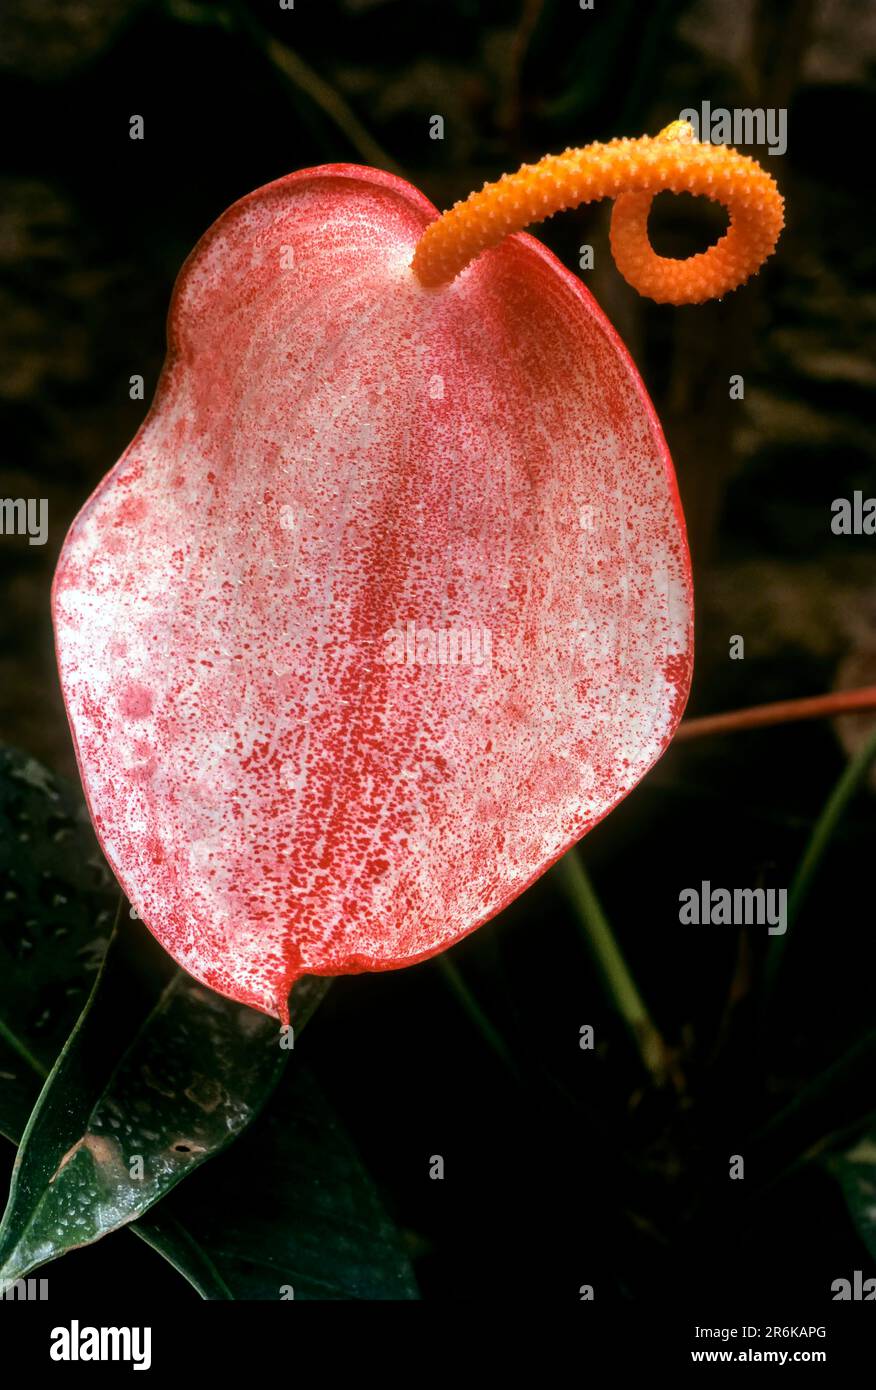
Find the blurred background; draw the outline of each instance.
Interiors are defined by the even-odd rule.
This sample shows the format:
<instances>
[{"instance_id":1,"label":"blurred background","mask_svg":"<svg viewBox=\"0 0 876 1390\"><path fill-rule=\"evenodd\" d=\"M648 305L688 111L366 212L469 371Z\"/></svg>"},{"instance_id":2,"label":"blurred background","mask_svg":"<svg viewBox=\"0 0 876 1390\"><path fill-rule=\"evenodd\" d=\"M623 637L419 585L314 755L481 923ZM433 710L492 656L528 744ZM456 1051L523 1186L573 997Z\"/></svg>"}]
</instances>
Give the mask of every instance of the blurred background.
<instances>
[{"instance_id":1,"label":"blurred background","mask_svg":"<svg viewBox=\"0 0 876 1390\"><path fill-rule=\"evenodd\" d=\"M607 247L609 204L565 214L535 231L574 270L583 241L595 246L595 269L583 277L628 345L664 425L688 521L698 600L693 715L876 682L876 539L831 533L832 499L876 492L873 386L876 375L876 249L868 153L876 118L876 8L864 0L614 0L584 12L573 0L294 0L294 6L190 0L11 0L0 19L4 167L0 181L0 496L49 499L49 544L0 539L0 737L77 781L54 665L49 608L50 578L68 523L140 426L162 365L166 309L177 270L201 233L237 197L296 168L342 160L396 169L442 207L525 160L598 138L656 132L688 106L788 108L787 153L751 149L781 184L788 221L776 255L753 283L720 303L681 310L644 301L617 276ZM768 1011L762 997L764 932L681 929L677 893L688 884L787 885L826 796L873 722L862 716L680 743L581 850L656 1023L679 1061L676 1083L655 1093L595 971L581 927L553 875L450 955L467 995L436 966L336 983L309 1031L309 1055L406 1239L425 1298L506 1298L509 1282L536 1296L571 1297L585 1281L622 1300L682 1294L693 1281L822 1296L831 1279L874 1266L872 1238L836 1169L876 1102L859 1049L873 1028L872 793L855 798L829 848ZM663 194L651 220L656 250L681 257L703 248L724 226L720 209ZM777 1136L769 1124L831 1067L830 1079ZM746 1183L727 1183L727 1158L755 1154ZM497 1050L476 1025L473 996L502 1041ZM448 1180L428 1182L426 1158L447 1155ZM138 1251L132 1280L152 1278L154 1255ZM596 1055L577 1048L582 1023L597 1027ZM130 375L145 377L145 402L129 399ZM130 115L144 116L145 140L129 140ZM68 1256L99 1272L101 1250ZM743 374L744 400L730 400L729 376ZM728 659L734 634L745 637L745 660ZM444 141L428 138L432 115L444 116Z\"/></svg>"}]
</instances>

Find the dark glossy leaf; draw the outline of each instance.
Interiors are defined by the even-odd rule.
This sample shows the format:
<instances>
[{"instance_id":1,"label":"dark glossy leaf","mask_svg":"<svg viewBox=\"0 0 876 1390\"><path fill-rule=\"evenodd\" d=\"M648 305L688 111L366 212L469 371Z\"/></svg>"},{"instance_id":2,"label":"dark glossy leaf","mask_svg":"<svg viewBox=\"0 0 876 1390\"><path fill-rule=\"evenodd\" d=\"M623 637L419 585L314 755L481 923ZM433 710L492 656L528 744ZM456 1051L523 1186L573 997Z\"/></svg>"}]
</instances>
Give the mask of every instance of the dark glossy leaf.
<instances>
[{"instance_id":1,"label":"dark glossy leaf","mask_svg":"<svg viewBox=\"0 0 876 1390\"><path fill-rule=\"evenodd\" d=\"M41 1086L60 1051L91 990L109 940L119 894L101 854L80 798L32 758L13 749L0 748L0 1131L17 1142Z\"/></svg>"},{"instance_id":2,"label":"dark glossy leaf","mask_svg":"<svg viewBox=\"0 0 876 1390\"><path fill-rule=\"evenodd\" d=\"M126 942L128 927L112 943L94 994L50 1075L22 1139L0 1236L0 1280L18 1278L68 1249L92 1242L141 1215L190 1172L226 1147L248 1125L274 1087L287 1058L276 1021L205 989L178 970L154 1002L146 989L135 989Z\"/></svg>"},{"instance_id":3,"label":"dark glossy leaf","mask_svg":"<svg viewBox=\"0 0 876 1390\"><path fill-rule=\"evenodd\" d=\"M800 1088L791 1101L769 1119L748 1141L748 1153L764 1181L768 1181L782 1173L823 1144L827 1136L850 1130L854 1125L867 1123L876 1113L872 1084L873 1071L876 1066L876 1028L856 1041L832 1064Z\"/></svg>"},{"instance_id":4,"label":"dark glossy leaf","mask_svg":"<svg viewBox=\"0 0 876 1390\"><path fill-rule=\"evenodd\" d=\"M286 1071L269 1107L236 1146L218 1162L209 1166L161 1205L160 1216L174 1215L202 1260L204 1256L236 1300L320 1299L405 1300L418 1298L415 1280L397 1233L340 1122L310 1074L297 1062ZM174 1254L195 1287L201 1287L196 1262L189 1276L184 1248L175 1243ZM173 1258L161 1244L160 1234L155 1246Z\"/></svg>"},{"instance_id":5,"label":"dark glossy leaf","mask_svg":"<svg viewBox=\"0 0 876 1390\"><path fill-rule=\"evenodd\" d=\"M14 1191L2 1230L6 1277L13 1277L140 1216L130 1229L168 1259L206 1299L281 1298L290 1286L298 1298L416 1298L411 1270L367 1175L314 1082L290 1068L272 1107L235 1148L153 1209L145 1209L239 1133L269 1092L288 1054L279 1049L277 1023L209 992L174 967L124 912L100 979L80 1019L79 1009L103 959L117 896L77 797L30 759L0 749L0 837L8 896L0 905L4 973L0 981L0 1128L16 1143L28 1131L16 1168ZM298 1034L330 982L300 980L292 1008ZM39 1003L48 992L58 1001L48 1028ZM54 1064L50 1084L39 1090Z\"/></svg>"},{"instance_id":6,"label":"dark glossy leaf","mask_svg":"<svg viewBox=\"0 0 876 1390\"><path fill-rule=\"evenodd\" d=\"M204 1299L215 1301L232 1299L233 1295L209 1257L180 1222L161 1207L154 1209L142 1219L128 1228L159 1253L185 1277Z\"/></svg>"},{"instance_id":7,"label":"dark glossy leaf","mask_svg":"<svg viewBox=\"0 0 876 1390\"><path fill-rule=\"evenodd\" d=\"M827 1169L838 1181L847 1205L854 1227L872 1258L876 1261L876 1131L871 1131L858 1139L846 1152L828 1156L823 1160Z\"/></svg>"},{"instance_id":8,"label":"dark glossy leaf","mask_svg":"<svg viewBox=\"0 0 876 1390\"><path fill-rule=\"evenodd\" d=\"M93 926L95 889L105 886L100 874L77 881L74 849L64 835L47 851L44 844L51 806L63 832L80 827L74 845L81 859L89 840L72 798L36 763L6 756L1 784L8 831L23 823L27 838L6 851L11 887L3 941L12 966L0 981L4 1132L21 1141L0 1234L0 1281L17 1278L74 1246L91 1242L142 1214L187 1174L228 1145L251 1121L276 1083L288 1053L280 1047L280 1030L275 1020L218 996L179 971L141 927L124 912L87 1003L52 1067L24 1131L21 1123L54 1050L63 1010L57 1007L52 1028L38 1027L45 1014L37 1006L38 992L48 979L61 1001L76 1001L84 971L105 949ZM299 1030L329 985L326 981L302 980L296 991L295 1024ZM72 923L60 943L79 932L85 944L53 950L55 913L64 911ZM73 896L83 898L77 914ZM23 939L34 946L22 954Z\"/></svg>"},{"instance_id":9,"label":"dark glossy leaf","mask_svg":"<svg viewBox=\"0 0 876 1390\"><path fill-rule=\"evenodd\" d=\"M0 1041L0 1121L0 1134L18 1145L39 1090L39 1077L30 1070L19 1054L7 1048L5 1044Z\"/></svg>"}]
</instances>

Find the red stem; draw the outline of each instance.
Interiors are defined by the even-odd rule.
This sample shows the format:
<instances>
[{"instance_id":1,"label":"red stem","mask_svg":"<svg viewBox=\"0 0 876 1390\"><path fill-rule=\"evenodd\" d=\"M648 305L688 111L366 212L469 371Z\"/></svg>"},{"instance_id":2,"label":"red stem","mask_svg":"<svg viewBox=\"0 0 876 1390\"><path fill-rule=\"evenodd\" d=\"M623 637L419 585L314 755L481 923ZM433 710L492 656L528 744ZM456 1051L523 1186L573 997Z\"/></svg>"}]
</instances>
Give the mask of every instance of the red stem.
<instances>
[{"instance_id":1,"label":"red stem","mask_svg":"<svg viewBox=\"0 0 876 1390\"><path fill-rule=\"evenodd\" d=\"M842 691L827 695L767 704L721 714L684 720L680 725L675 736L676 740L684 740L809 719L872 711L876 711L876 685L854 690Z\"/></svg>"}]
</instances>

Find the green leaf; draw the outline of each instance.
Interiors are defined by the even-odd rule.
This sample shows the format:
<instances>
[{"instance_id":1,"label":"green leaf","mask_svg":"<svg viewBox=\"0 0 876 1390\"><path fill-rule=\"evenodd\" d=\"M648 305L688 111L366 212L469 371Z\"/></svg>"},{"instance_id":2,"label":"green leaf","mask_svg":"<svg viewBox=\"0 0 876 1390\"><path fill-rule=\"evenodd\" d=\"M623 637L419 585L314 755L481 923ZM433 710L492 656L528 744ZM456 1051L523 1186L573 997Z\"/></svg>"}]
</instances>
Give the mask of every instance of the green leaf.
<instances>
[{"instance_id":1,"label":"green leaf","mask_svg":"<svg viewBox=\"0 0 876 1390\"><path fill-rule=\"evenodd\" d=\"M876 758L876 728L850 760L831 792L814 826L790 887L787 908L787 928L793 928L837 828L853 798L859 790ZM765 988L767 998L776 990L781 970L787 957L788 943L794 936L793 930L787 931L780 936L773 938L767 958Z\"/></svg>"},{"instance_id":2,"label":"green leaf","mask_svg":"<svg viewBox=\"0 0 876 1390\"><path fill-rule=\"evenodd\" d=\"M28 756L13 749L0 748L0 1132L18 1142L39 1090L87 999L106 951L119 892L101 854L81 800L67 786Z\"/></svg>"},{"instance_id":3,"label":"green leaf","mask_svg":"<svg viewBox=\"0 0 876 1390\"><path fill-rule=\"evenodd\" d=\"M837 1060L799 1088L791 1101L748 1139L748 1154L764 1182L769 1182L824 1145L827 1138L868 1122L876 1113L876 1099L873 1094L872 1078L876 1061L876 1028L853 1043Z\"/></svg>"},{"instance_id":4,"label":"green leaf","mask_svg":"<svg viewBox=\"0 0 876 1390\"><path fill-rule=\"evenodd\" d=\"M406 1253L347 1134L309 1072L297 1063L286 1071L269 1107L236 1146L161 1205L160 1216L177 1218L176 1236L182 1229L198 1257L189 1274L185 1247L175 1240L172 1256L159 1238L150 1242L169 1256L206 1298L223 1295L203 1292L198 1266L205 1259L236 1300L318 1299L413 1300L419 1296Z\"/></svg>"},{"instance_id":5,"label":"green leaf","mask_svg":"<svg viewBox=\"0 0 876 1390\"><path fill-rule=\"evenodd\" d=\"M826 1156L824 1162L827 1169L838 1181L855 1228L872 1258L876 1261L876 1131L872 1131L858 1139L854 1145L845 1152Z\"/></svg>"},{"instance_id":6,"label":"green leaf","mask_svg":"<svg viewBox=\"0 0 876 1390\"><path fill-rule=\"evenodd\" d=\"M127 1228L134 1234L138 1235L181 1273L205 1300L228 1300L234 1297L210 1258L179 1221L162 1207L151 1211L141 1220Z\"/></svg>"},{"instance_id":7,"label":"green leaf","mask_svg":"<svg viewBox=\"0 0 876 1390\"><path fill-rule=\"evenodd\" d=\"M312 1080L296 1065L287 1069L272 1106L227 1154L195 1173L209 1155L218 1153L259 1109L289 1054L277 1048L277 1023L208 991L175 968L139 924L133 927L124 911L110 951L105 952L117 894L76 796L31 759L0 749L0 889L0 978L0 1129L17 1144L25 1133L0 1238L8 1280L124 1224L165 1257L205 1299L278 1299L285 1285L299 1298L416 1298L411 1268L372 1185L341 1126ZM296 988L292 1010L298 1034L330 982L305 978ZM144 1178L132 1178L130 1160L139 1152L144 1158ZM50 993L55 999L49 1028L40 1000ZM193 1174L182 1190L165 1195L186 1173ZM107 953L97 986L94 976Z\"/></svg>"},{"instance_id":8,"label":"green leaf","mask_svg":"<svg viewBox=\"0 0 876 1390\"><path fill-rule=\"evenodd\" d=\"M12 1053L0 1042L0 1133L17 1145L26 1125L35 1097L39 1090L38 1078L29 1070L17 1053Z\"/></svg>"},{"instance_id":9,"label":"green leaf","mask_svg":"<svg viewBox=\"0 0 876 1390\"><path fill-rule=\"evenodd\" d=\"M143 1214L181 1179L225 1147L249 1124L275 1085L287 1057L276 1021L205 989L176 967L139 924L133 925L124 911L87 1003L50 1071L22 1135L22 1119L54 1049L64 1009L57 1005L52 1028L40 1027L46 1013L37 1006L36 992L47 979L61 1001L77 1002L84 973L104 949L103 938L94 935L94 888L106 886L101 874L77 883L71 860L89 839L74 804L38 764L5 756L0 780L7 833L16 822L26 836L6 858L10 895L2 942L12 968L0 980L4 1132L21 1141L0 1233L0 1287L75 1246L92 1242ZM298 1031L329 985L326 981L302 980L297 987L293 1011ZM62 831L74 826L73 842L41 839L49 829L47 807L64 808ZM51 951L61 910L73 920L58 962ZM74 926L86 940L74 949L65 943ZM84 901L76 914L71 896L79 891ZM22 954L21 941L33 944Z\"/></svg>"},{"instance_id":10,"label":"green leaf","mask_svg":"<svg viewBox=\"0 0 876 1390\"><path fill-rule=\"evenodd\" d=\"M254 1117L274 1087L287 1058L276 1021L211 992L178 970L155 1001L134 987L125 930L113 942L91 1000L52 1070L23 1136L11 1183L9 1204L0 1229L0 1282L19 1278L69 1249L94 1241L143 1214L183 1178L234 1140ZM301 1027L302 1006L295 1013Z\"/></svg>"}]
</instances>

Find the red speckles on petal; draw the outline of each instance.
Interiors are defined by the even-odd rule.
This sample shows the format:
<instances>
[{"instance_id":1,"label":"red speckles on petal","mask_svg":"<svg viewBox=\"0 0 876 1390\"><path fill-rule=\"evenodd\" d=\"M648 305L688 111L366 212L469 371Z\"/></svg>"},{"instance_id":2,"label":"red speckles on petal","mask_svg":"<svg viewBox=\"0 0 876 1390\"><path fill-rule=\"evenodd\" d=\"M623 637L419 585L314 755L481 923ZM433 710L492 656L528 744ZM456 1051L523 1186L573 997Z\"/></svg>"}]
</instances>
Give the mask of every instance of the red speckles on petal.
<instances>
[{"instance_id":1,"label":"red speckles on petal","mask_svg":"<svg viewBox=\"0 0 876 1390\"><path fill-rule=\"evenodd\" d=\"M112 525L116 527L124 527L128 528L145 518L147 511L147 505L145 499L139 496L130 494L122 497L117 507L111 515Z\"/></svg>"},{"instance_id":2,"label":"red speckles on petal","mask_svg":"<svg viewBox=\"0 0 876 1390\"><path fill-rule=\"evenodd\" d=\"M154 696L148 688L135 682L129 682L124 686L120 695L118 705L120 714L126 718L137 720L145 719L152 713L154 702Z\"/></svg>"},{"instance_id":3,"label":"red speckles on petal","mask_svg":"<svg viewBox=\"0 0 876 1390\"><path fill-rule=\"evenodd\" d=\"M623 347L587 293L536 241L517 235L481 257L447 291L423 291L409 269L414 245L435 211L409 186L389 176L345 167L304 172L257 192L223 216L188 261L173 302L170 362L146 426L74 523L60 559L53 596L59 667L87 794L106 854L148 926L183 966L216 990L284 1018L286 993L297 976L402 966L444 948L504 906L633 787L670 740L686 694L691 658L690 569L671 465L652 409ZM110 551L108 529L124 543Z\"/></svg>"}]
</instances>

